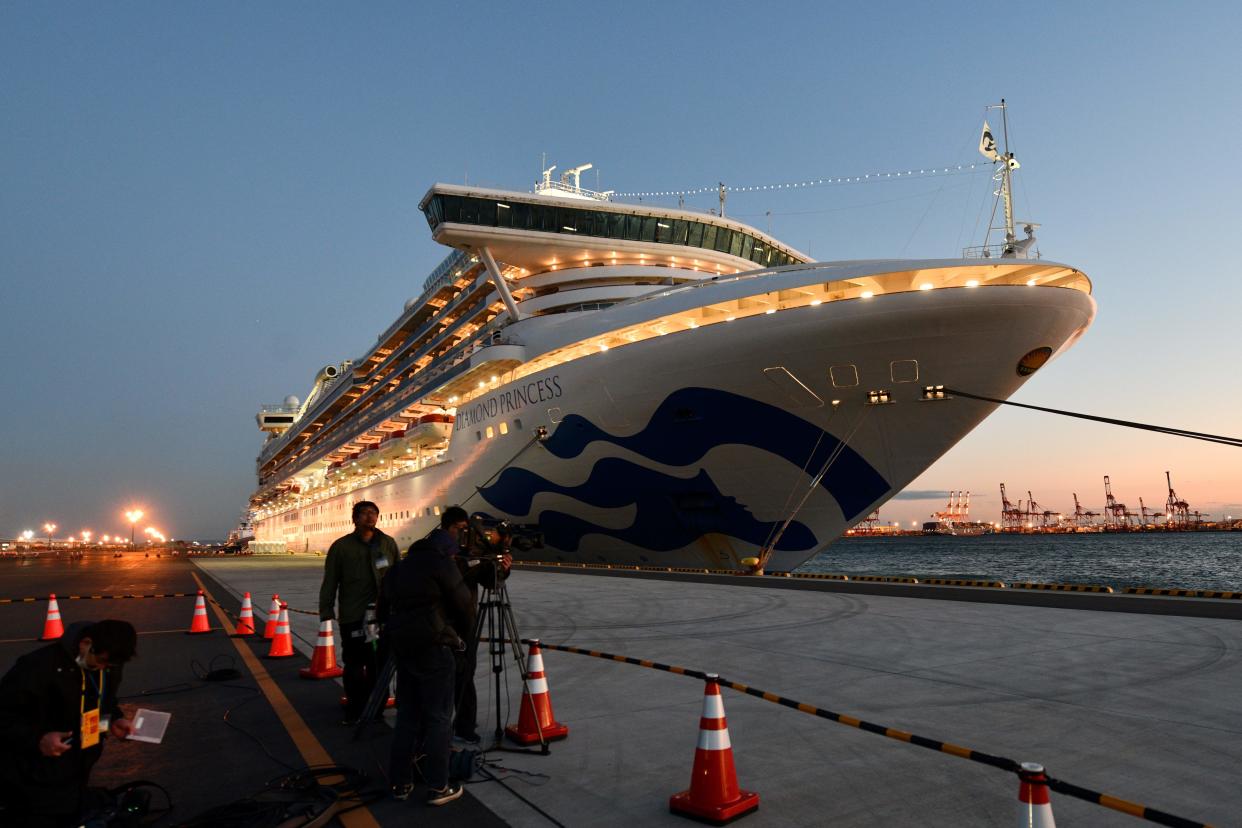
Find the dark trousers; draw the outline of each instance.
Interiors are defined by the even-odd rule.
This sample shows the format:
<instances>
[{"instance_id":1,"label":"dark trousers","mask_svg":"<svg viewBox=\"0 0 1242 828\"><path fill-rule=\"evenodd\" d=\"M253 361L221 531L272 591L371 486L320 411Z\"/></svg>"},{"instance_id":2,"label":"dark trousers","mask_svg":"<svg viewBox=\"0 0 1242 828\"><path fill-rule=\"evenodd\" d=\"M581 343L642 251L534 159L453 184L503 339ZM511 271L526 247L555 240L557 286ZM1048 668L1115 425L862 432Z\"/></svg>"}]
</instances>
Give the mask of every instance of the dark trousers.
<instances>
[{"instance_id":1,"label":"dark trousers","mask_svg":"<svg viewBox=\"0 0 1242 828\"><path fill-rule=\"evenodd\" d=\"M475 678L477 659L477 644L472 642L467 644L465 651L457 653L456 698L456 710L454 722L454 734L460 737L472 737L477 735L477 693L475 685Z\"/></svg>"},{"instance_id":2,"label":"dark trousers","mask_svg":"<svg viewBox=\"0 0 1242 828\"><path fill-rule=\"evenodd\" d=\"M390 757L389 782L395 786L412 782L415 755L424 755L421 765L426 783L430 788L441 789L448 784L448 773L456 662L452 649L442 645L421 649L407 657L397 657L397 690L396 697L397 717Z\"/></svg>"},{"instance_id":3,"label":"dark trousers","mask_svg":"<svg viewBox=\"0 0 1242 828\"><path fill-rule=\"evenodd\" d=\"M366 641L362 621L340 624L342 641L343 675L344 690L347 697L346 718L355 719L360 717L374 687L378 671L376 646Z\"/></svg>"}]
</instances>

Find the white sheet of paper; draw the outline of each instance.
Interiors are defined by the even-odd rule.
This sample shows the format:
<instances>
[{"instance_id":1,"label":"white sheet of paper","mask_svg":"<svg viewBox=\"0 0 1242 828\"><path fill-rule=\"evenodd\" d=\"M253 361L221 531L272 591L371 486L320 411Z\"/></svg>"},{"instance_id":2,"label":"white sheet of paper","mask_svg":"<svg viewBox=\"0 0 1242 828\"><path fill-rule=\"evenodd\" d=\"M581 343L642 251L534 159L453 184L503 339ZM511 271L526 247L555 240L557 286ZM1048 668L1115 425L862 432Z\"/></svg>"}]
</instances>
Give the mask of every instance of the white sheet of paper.
<instances>
[{"instance_id":1,"label":"white sheet of paper","mask_svg":"<svg viewBox=\"0 0 1242 828\"><path fill-rule=\"evenodd\" d=\"M172 714L166 712L143 709L138 709L133 718L134 728L126 739L156 744L161 744Z\"/></svg>"}]
</instances>

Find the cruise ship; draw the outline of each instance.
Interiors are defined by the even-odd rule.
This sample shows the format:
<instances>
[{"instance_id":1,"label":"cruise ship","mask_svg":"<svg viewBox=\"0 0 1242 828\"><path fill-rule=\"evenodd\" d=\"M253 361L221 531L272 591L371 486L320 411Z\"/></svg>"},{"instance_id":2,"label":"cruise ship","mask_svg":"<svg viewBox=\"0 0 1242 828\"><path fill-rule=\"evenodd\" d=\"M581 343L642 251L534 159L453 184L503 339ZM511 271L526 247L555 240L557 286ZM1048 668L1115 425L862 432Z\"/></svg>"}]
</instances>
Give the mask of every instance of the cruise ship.
<instances>
[{"instance_id":1,"label":"cruise ship","mask_svg":"<svg viewBox=\"0 0 1242 828\"><path fill-rule=\"evenodd\" d=\"M582 166L554 178L549 169L531 193L435 183L420 202L434 240L453 250L363 356L321 368L307 397L261 408L257 421L268 437L257 460L259 484L251 499L255 551L321 551L351 529L351 505L371 500L382 510L379 526L404 548L431 530L449 504L536 530L541 542L515 551L518 559L730 569L790 570L820 551L906 486L988 416L996 405L952 396L952 389L1003 400L1082 335L1096 315L1090 280L1074 266L1029 257L1029 240L1014 240L960 259L817 261L753 227L712 212L627 203L581 186Z\"/></svg>"}]
</instances>

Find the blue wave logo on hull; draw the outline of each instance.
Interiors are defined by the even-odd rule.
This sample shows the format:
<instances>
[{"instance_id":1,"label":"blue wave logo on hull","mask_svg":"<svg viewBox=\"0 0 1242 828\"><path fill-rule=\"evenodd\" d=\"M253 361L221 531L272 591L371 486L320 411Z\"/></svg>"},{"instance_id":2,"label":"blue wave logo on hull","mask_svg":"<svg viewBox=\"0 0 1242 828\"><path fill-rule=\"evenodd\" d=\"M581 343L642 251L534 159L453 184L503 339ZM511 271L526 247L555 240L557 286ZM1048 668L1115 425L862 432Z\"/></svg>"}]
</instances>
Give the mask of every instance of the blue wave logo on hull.
<instances>
[{"instance_id":1,"label":"blue wave logo on hull","mask_svg":"<svg viewBox=\"0 0 1242 828\"><path fill-rule=\"evenodd\" d=\"M534 495L545 492L561 493L602 509L636 505L637 513L630 528L609 530L559 511L545 510L538 518L546 539L554 547L574 552L585 534L604 534L648 549L667 550L686 547L707 533L720 533L759 546L765 542L776 524L756 520L744 505L722 493L704 469L688 480L658 472L619 458L606 458L595 465L588 480L576 487L563 487L525 469L509 468L480 493L492 505L514 515L529 514ZM783 458L796 468L816 473L841 443L815 425L780 409L730 392L703 388L684 388L668 396L641 431L628 437L614 436L580 415L566 416L543 447L553 455L566 460L577 457L594 441L608 442L663 465L688 466L697 463L709 450L725 444L749 445ZM850 522L890 489L888 482L856 452L845 446L819 485L834 498ZM776 549L796 551L814 547L817 539L808 527L795 521L787 528Z\"/></svg>"},{"instance_id":2,"label":"blue wave logo on hull","mask_svg":"<svg viewBox=\"0 0 1242 828\"><path fill-rule=\"evenodd\" d=\"M705 470L685 480L617 458L604 458L595 465L587 482L571 487L557 485L526 469L507 468L495 485L482 490L483 497L494 506L512 514L528 514L536 493L562 494L599 508L619 508L633 504L636 510L633 522L623 529L610 529L553 509L541 511L538 521L546 542L556 548L576 552L584 535L598 533L645 548L661 551L683 548L709 533L728 535L757 546L768 540L774 524L757 520L733 498L723 495ZM776 548L783 550L805 550L815 545L815 536L804 524L794 521L786 530Z\"/></svg>"}]
</instances>

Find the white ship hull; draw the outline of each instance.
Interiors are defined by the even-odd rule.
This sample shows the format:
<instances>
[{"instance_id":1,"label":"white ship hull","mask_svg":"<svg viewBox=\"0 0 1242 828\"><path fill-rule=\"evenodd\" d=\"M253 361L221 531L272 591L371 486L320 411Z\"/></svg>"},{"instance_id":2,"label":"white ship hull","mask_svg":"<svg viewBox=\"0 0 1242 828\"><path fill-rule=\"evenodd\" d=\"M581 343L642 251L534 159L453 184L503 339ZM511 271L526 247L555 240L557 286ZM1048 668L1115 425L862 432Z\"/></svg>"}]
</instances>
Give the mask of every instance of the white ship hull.
<instances>
[{"instance_id":1,"label":"white ship hull","mask_svg":"<svg viewBox=\"0 0 1242 828\"><path fill-rule=\"evenodd\" d=\"M774 570L792 569L836 539L916 478L993 410L993 405L965 399L924 401L924 386L941 385L995 398L1008 398L1025 381L1016 364L1034 348L1066 349L1088 327L1096 310L1088 293L1063 287L996 286L914 291L781 310L662 336L588 355L496 388L462 407L443 462L318 499L256 522L256 538L298 551L325 550L334 539L351 531L349 504L366 499L379 504L382 528L404 547L432 529L447 504L542 528L546 546L524 554L529 559L731 568L769 544L778 527L791 517L767 565ZM614 325L659 316L686 296L677 294L597 312ZM739 286L724 282L695 289L692 301L702 304ZM857 369L857 385L833 384L829 368L852 365ZM552 347L558 332L547 327L526 348ZM795 272L762 277L792 284L812 277ZM868 404L868 391L887 390L890 404ZM548 428L545 442L532 438L536 427Z\"/></svg>"}]
</instances>

